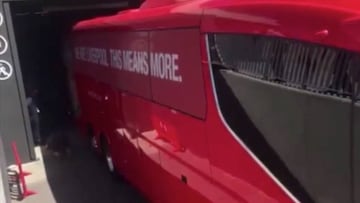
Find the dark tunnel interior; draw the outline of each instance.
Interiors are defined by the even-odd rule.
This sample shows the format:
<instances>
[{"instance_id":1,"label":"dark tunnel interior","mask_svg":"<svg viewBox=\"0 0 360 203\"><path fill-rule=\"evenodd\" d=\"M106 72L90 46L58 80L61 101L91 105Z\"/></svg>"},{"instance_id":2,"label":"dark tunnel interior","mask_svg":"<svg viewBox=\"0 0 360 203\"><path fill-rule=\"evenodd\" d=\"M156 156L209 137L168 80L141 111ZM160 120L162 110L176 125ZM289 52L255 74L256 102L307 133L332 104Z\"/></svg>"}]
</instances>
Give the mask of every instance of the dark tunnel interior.
<instances>
[{"instance_id":1,"label":"dark tunnel interior","mask_svg":"<svg viewBox=\"0 0 360 203\"><path fill-rule=\"evenodd\" d=\"M56 202L135 202L145 202L140 194L125 181L116 181L107 173L105 165L87 148L88 143L79 136L75 126L76 101L74 103L74 88L71 76L71 70L66 63L66 51L67 39L72 27L77 21L103 15L112 15L125 8L108 8L79 9L73 10L69 9L48 11L40 4L21 2L11 2L10 6L17 51L22 77L22 81L26 97L26 104L28 109L34 145L40 145L43 153L43 159L48 182ZM71 144L72 155L63 160L56 158L47 151L45 146L49 144L49 138L60 131L68 137Z\"/></svg>"},{"instance_id":2,"label":"dark tunnel interior","mask_svg":"<svg viewBox=\"0 0 360 203\"><path fill-rule=\"evenodd\" d=\"M55 131L68 127L72 125L74 108L72 101L72 91L70 71L65 62L65 52L66 40L74 23L80 20L102 15L109 15L117 12L118 9L75 11L63 11L47 12L43 10L41 6L27 5L23 3L14 3L11 7L15 34L26 96L26 100L29 112L34 140L36 144L43 144L48 136Z\"/></svg>"}]
</instances>

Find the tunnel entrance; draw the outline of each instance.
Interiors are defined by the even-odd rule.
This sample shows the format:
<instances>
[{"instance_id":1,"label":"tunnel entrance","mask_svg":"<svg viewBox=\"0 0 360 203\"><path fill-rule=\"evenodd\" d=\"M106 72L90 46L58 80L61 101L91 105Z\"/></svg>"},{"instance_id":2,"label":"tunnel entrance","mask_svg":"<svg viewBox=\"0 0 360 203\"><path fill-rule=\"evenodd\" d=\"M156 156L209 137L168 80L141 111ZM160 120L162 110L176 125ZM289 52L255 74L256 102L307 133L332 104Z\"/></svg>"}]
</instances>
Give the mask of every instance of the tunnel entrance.
<instances>
[{"instance_id":1,"label":"tunnel entrance","mask_svg":"<svg viewBox=\"0 0 360 203\"><path fill-rule=\"evenodd\" d=\"M51 134L62 129L72 127L76 110L76 102L71 74L66 63L65 49L66 45L66 39L72 27L77 21L97 16L114 14L122 10L140 5L140 1L123 1L111 2L103 1L99 3L92 0L88 2L80 2L76 4L69 2L56 3L56 1L49 3L25 1L17 1L3 2L7 33L9 37L9 52L14 68L14 78L10 81L0 83L0 134L4 140L8 163L10 164L14 162L10 146L14 140L18 145L20 155L24 162L35 160L34 145L43 145Z\"/></svg>"},{"instance_id":2,"label":"tunnel entrance","mask_svg":"<svg viewBox=\"0 0 360 203\"><path fill-rule=\"evenodd\" d=\"M88 18L97 15L111 14L116 12L117 9L82 11L72 11L68 12L60 11L46 12L40 7L31 7L24 12L28 6L20 4L16 4L11 7L13 11L13 18L14 28L25 91L26 99L32 131L33 140L36 145L45 144L48 137L52 134L62 129L67 128L72 125L73 118L73 112L75 111L74 100L72 96L71 83L71 72L66 65L64 51L66 44L66 39L74 23L81 19Z\"/></svg>"}]
</instances>

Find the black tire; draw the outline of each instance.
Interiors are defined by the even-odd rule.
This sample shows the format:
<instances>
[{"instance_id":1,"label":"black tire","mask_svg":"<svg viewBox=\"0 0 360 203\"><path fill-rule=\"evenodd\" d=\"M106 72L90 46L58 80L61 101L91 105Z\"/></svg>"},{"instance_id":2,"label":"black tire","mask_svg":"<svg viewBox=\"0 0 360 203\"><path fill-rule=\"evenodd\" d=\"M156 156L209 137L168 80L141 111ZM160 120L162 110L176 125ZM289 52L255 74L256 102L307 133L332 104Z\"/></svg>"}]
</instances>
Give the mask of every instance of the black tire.
<instances>
[{"instance_id":1,"label":"black tire","mask_svg":"<svg viewBox=\"0 0 360 203\"><path fill-rule=\"evenodd\" d=\"M119 173L114 164L112 155L110 151L109 145L105 137L103 136L101 136L101 153L103 158L102 158L105 162L106 167L108 172L109 172L112 177L114 181L119 182L123 182L127 180Z\"/></svg>"},{"instance_id":2,"label":"black tire","mask_svg":"<svg viewBox=\"0 0 360 203\"><path fill-rule=\"evenodd\" d=\"M112 175L116 175L116 170L114 165L113 158L110 151L108 142L107 142L105 138L102 137L101 141L102 143L102 154L104 158L106 165L107 169Z\"/></svg>"},{"instance_id":3,"label":"black tire","mask_svg":"<svg viewBox=\"0 0 360 203\"><path fill-rule=\"evenodd\" d=\"M97 145L95 134L92 127L90 126L88 126L87 129L87 136L89 140L89 145L92 151L96 151L97 147L98 143Z\"/></svg>"}]
</instances>

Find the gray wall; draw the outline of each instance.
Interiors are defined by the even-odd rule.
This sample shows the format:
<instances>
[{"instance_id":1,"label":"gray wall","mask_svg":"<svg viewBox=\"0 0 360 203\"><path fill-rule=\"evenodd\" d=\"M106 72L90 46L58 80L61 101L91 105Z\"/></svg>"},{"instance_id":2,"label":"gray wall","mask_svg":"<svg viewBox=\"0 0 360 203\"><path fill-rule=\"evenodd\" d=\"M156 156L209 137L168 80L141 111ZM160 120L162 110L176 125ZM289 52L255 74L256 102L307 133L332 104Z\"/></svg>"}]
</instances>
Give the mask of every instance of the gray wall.
<instances>
[{"instance_id":1,"label":"gray wall","mask_svg":"<svg viewBox=\"0 0 360 203\"><path fill-rule=\"evenodd\" d=\"M13 73L9 79L5 80L0 80L0 135L2 136L4 143L4 147L8 163L15 163L11 149L11 142L15 141L23 163L35 158L34 155L33 143L31 133L27 109L25 102L25 96L19 62L17 54L16 45L14 37L9 5L8 3L2 3L0 6L0 12L3 13L4 18L4 22L0 28L0 35L4 36L9 45L8 49L4 54L0 55L0 60L5 60L13 66Z\"/></svg>"}]
</instances>

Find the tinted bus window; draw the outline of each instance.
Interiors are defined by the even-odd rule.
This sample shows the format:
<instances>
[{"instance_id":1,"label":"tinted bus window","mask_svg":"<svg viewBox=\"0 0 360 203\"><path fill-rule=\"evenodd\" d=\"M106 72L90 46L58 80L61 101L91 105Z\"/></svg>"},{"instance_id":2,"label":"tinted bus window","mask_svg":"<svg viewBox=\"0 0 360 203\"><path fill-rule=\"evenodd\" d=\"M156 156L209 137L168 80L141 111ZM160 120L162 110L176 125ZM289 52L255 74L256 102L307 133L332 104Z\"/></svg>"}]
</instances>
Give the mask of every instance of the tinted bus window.
<instances>
[{"instance_id":1,"label":"tinted bus window","mask_svg":"<svg viewBox=\"0 0 360 203\"><path fill-rule=\"evenodd\" d=\"M350 197L351 179L350 169L351 165L350 152L351 147L350 137L352 132L351 127L352 100L358 78L359 66L359 58L357 54L346 50L293 40L253 35L209 34L209 49L211 56L213 79L220 112L229 127L290 191L298 197L301 202L326 202L330 199L336 202L349 202ZM319 194L328 195L325 199Z\"/></svg>"},{"instance_id":2,"label":"tinted bus window","mask_svg":"<svg viewBox=\"0 0 360 203\"><path fill-rule=\"evenodd\" d=\"M205 114L205 98L203 77L201 67L200 44L200 34L198 29L182 29L178 30L154 31L150 32L150 60L151 84L153 99L157 102L199 118L204 118Z\"/></svg>"},{"instance_id":3,"label":"tinted bus window","mask_svg":"<svg viewBox=\"0 0 360 203\"><path fill-rule=\"evenodd\" d=\"M111 85L135 95L150 99L150 85L148 59L148 32L126 32L114 31L110 32L100 31L95 32L83 33L78 33L76 36L74 46L75 64L76 70L89 75L98 80Z\"/></svg>"}]
</instances>

